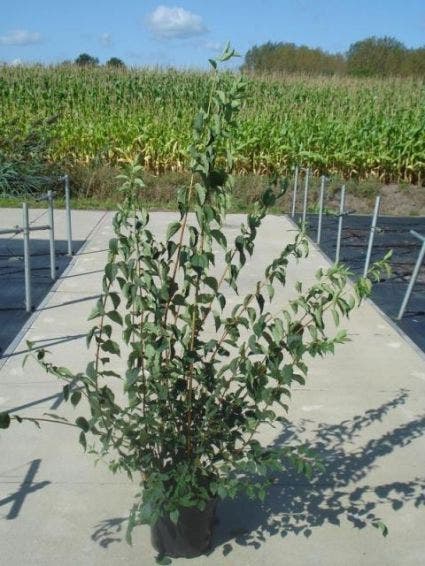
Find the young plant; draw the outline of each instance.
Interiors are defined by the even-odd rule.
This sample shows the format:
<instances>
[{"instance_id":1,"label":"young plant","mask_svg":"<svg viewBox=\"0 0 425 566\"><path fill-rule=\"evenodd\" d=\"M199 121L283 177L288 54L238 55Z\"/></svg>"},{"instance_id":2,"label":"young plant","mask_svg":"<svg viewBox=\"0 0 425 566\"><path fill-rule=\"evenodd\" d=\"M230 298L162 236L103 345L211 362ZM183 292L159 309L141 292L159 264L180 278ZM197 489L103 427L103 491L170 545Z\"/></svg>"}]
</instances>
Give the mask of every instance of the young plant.
<instances>
[{"instance_id":1,"label":"young plant","mask_svg":"<svg viewBox=\"0 0 425 566\"><path fill-rule=\"evenodd\" d=\"M352 287L348 284L351 273L340 265L317 271L315 284L305 289L297 282L295 297L284 306L274 303L275 289L285 286L288 266L308 256L307 238L301 231L267 267L248 295L240 296L238 288L248 257L253 255L258 231L268 211L285 191L285 183L271 182L233 240L228 242L222 227L232 185L233 137L237 114L245 98L246 83L238 77L227 92L221 88L222 76L216 72L217 61L212 61L211 95L194 120L192 144L190 148L192 179L189 185L181 188L177 198L179 218L169 224L163 241L150 230L150 217L140 198L143 187L139 166L132 164L122 177L124 200L113 221L115 236L109 243L109 254L102 282L102 294L89 318L96 322L87 335L87 345L94 344L94 356L84 372L75 374L50 362L42 349L36 356L46 371L66 381L64 393L76 407L83 398L91 413L76 419L84 449L108 459L112 471L124 470L131 477L141 478L141 491L129 517L128 534L137 523L153 523L167 515L176 523L183 508L204 508L214 498L234 497L241 492L263 498L274 474L290 463L310 477L316 458L305 446L262 447L256 436L260 426L280 422L285 426L292 383L304 385L308 371L306 357L333 353L335 345L348 340L344 330L333 332L333 328L370 294L372 282L386 266L386 260L374 265L367 278L359 278ZM229 293L239 297L236 305L228 307ZM220 60L229 59L235 53L228 47Z\"/></svg>"}]
</instances>

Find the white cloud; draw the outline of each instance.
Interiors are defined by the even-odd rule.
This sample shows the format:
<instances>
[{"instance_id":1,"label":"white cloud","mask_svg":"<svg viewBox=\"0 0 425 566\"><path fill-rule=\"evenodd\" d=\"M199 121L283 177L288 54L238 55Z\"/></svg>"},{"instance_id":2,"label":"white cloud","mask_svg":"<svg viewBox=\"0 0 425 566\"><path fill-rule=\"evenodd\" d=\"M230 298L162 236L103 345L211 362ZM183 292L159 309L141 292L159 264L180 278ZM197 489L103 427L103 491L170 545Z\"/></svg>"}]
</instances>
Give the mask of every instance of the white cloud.
<instances>
[{"instance_id":1,"label":"white cloud","mask_svg":"<svg viewBox=\"0 0 425 566\"><path fill-rule=\"evenodd\" d=\"M187 38L203 34L208 31L203 22L202 17L180 7L168 7L160 5L147 17L147 24L152 33L158 38L161 39Z\"/></svg>"},{"instance_id":2,"label":"white cloud","mask_svg":"<svg viewBox=\"0 0 425 566\"><path fill-rule=\"evenodd\" d=\"M111 33L105 32L100 35L99 40L100 44L105 47L111 47L113 44L112 36Z\"/></svg>"},{"instance_id":3,"label":"white cloud","mask_svg":"<svg viewBox=\"0 0 425 566\"><path fill-rule=\"evenodd\" d=\"M220 42L214 41L206 41L205 44L205 48L216 52L222 52L224 48L224 44Z\"/></svg>"},{"instance_id":4,"label":"white cloud","mask_svg":"<svg viewBox=\"0 0 425 566\"><path fill-rule=\"evenodd\" d=\"M22 46L39 43L42 41L42 35L38 32L31 32L27 30L12 30L4 35L0 36L0 45Z\"/></svg>"},{"instance_id":5,"label":"white cloud","mask_svg":"<svg viewBox=\"0 0 425 566\"><path fill-rule=\"evenodd\" d=\"M13 67L16 67L22 65L23 61L19 58L16 59L12 60L9 65Z\"/></svg>"}]
</instances>

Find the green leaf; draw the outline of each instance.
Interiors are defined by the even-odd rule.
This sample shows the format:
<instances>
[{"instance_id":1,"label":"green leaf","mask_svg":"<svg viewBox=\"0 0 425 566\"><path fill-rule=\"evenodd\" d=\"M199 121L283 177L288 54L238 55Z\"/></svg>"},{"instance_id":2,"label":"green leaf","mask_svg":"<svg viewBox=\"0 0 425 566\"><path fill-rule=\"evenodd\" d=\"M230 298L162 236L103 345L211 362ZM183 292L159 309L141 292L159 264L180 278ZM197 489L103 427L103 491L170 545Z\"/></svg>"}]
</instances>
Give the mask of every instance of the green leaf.
<instances>
[{"instance_id":1,"label":"green leaf","mask_svg":"<svg viewBox=\"0 0 425 566\"><path fill-rule=\"evenodd\" d=\"M256 299L260 309L260 312L262 312L264 307L265 301L263 295L260 293L259 292L256 296Z\"/></svg>"},{"instance_id":2,"label":"green leaf","mask_svg":"<svg viewBox=\"0 0 425 566\"><path fill-rule=\"evenodd\" d=\"M169 224L167 229L166 238L168 240L170 240L175 233L177 233L181 226L180 222L176 221L178 222L173 222Z\"/></svg>"},{"instance_id":3,"label":"green leaf","mask_svg":"<svg viewBox=\"0 0 425 566\"><path fill-rule=\"evenodd\" d=\"M205 187L202 185L198 183L195 186L196 193L199 201L200 205L203 205L205 203L207 191Z\"/></svg>"},{"instance_id":4,"label":"green leaf","mask_svg":"<svg viewBox=\"0 0 425 566\"><path fill-rule=\"evenodd\" d=\"M120 356L120 350L119 345L115 342L111 340L107 340L101 344L101 349L106 352Z\"/></svg>"},{"instance_id":5,"label":"green leaf","mask_svg":"<svg viewBox=\"0 0 425 566\"><path fill-rule=\"evenodd\" d=\"M5 429L9 428L11 420L9 413L5 412L1 412L0 415L0 429Z\"/></svg>"},{"instance_id":6,"label":"green leaf","mask_svg":"<svg viewBox=\"0 0 425 566\"><path fill-rule=\"evenodd\" d=\"M103 303L101 299L99 299L89 315L88 320L91 320L100 316L104 314L104 308Z\"/></svg>"},{"instance_id":7,"label":"green leaf","mask_svg":"<svg viewBox=\"0 0 425 566\"><path fill-rule=\"evenodd\" d=\"M176 509L177 510L173 510L170 514L170 518L172 522L176 525L177 525L179 517L180 514L178 510Z\"/></svg>"},{"instance_id":8,"label":"green leaf","mask_svg":"<svg viewBox=\"0 0 425 566\"><path fill-rule=\"evenodd\" d=\"M121 299L117 292L110 292L108 296L111 301L112 301L114 309L116 310L119 305L121 301Z\"/></svg>"},{"instance_id":9,"label":"green leaf","mask_svg":"<svg viewBox=\"0 0 425 566\"><path fill-rule=\"evenodd\" d=\"M83 432L88 432L90 427L88 421L83 417L81 416L77 418L75 422L77 426L83 430Z\"/></svg>"},{"instance_id":10,"label":"green leaf","mask_svg":"<svg viewBox=\"0 0 425 566\"><path fill-rule=\"evenodd\" d=\"M107 311L106 316L109 318L114 322L122 326L123 324L123 320L121 315L116 310L112 310L108 312Z\"/></svg>"},{"instance_id":11,"label":"green leaf","mask_svg":"<svg viewBox=\"0 0 425 566\"><path fill-rule=\"evenodd\" d=\"M94 380L96 379L96 368L95 363L96 362L92 361L90 362L89 362L86 368L86 374L89 379L93 381Z\"/></svg>"},{"instance_id":12,"label":"green leaf","mask_svg":"<svg viewBox=\"0 0 425 566\"><path fill-rule=\"evenodd\" d=\"M105 275L109 282L112 282L115 278L117 274L118 270L118 266L114 263L109 263L107 264L106 264L104 269Z\"/></svg>"},{"instance_id":13,"label":"green leaf","mask_svg":"<svg viewBox=\"0 0 425 566\"><path fill-rule=\"evenodd\" d=\"M83 447L85 451L87 447L86 437L84 432L82 430L79 436L79 442Z\"/></svg>"},{"instance_id":14,"label":"green leaf","mask_svg":"<svg viewBox=\"0 0 425 566\"><path fill-rule=\"evenodd\" d=\"M125 389L128 390L137 380L139 376L140 372L139 368L132 368L126 372L126 380Z\"/></svg>"},{"instance_id":15,"label":"green leaf","mask_svg":"<svg viewBox=\"0 0 425 566\"><path fill-rule=\"evenodd\" d=\"M62 392L63 390L63 396L65 401L68 401L70 393L70 387L68 384L64 386Z\"/></svg>"},{"instance_id":16,"label":"green leaf","mask_svg":"<svg viewBox=\"0 0 425 566\"><path fill-rule=\"evenodd\" d=\"M118 240L115 238L114 238L109 241L109 249L113 254L117 254L118 252Z\"/></svg>"},{"instance_id":17,"label":"green leaf","mask_svg":"<svg viewBox=\"0 0 425 566\"><path fill-rule=\"evenodd\" d=\"M193 267L204 269L208 266L208 257L204 254L194 254L191 259L191 263Z\"/></svg>"},{"instance_id":18,"label":"green leaf","mask_svg":"<svg viewBox=\"0 0 425 566\"><path fill-rule=\"evenodd\" d=\"M349 341L351 341L350 340L347 335L347 331L345 329L341 329L337 334L334 340L336 341L334 342L343 343Z\"/></svg>"},{"instance_id":19,"label":"green leaf","mask_svg":"<svg viewBox=\"0 0 425 566\"><path fill-rule=\"evenodd\" d=\"M82 395L83 394L79 391L74 391L71 395L70 400L72 405L75 406L78 404L81 399Z\"/></svg>"},{"instance_id":20,"label":"green leaf","mask_svg":"<svg viewBox=\"0 0 425 566\"><path fill-rule=\"evenodd\" d=\"M388 535L389 531L387 526L382 521L378 521L374 523L373 522L373 526L381 531L382 535L385 537Z\"/></svg>"},{"instance_id":21,"label":"green leaf","mask_svg":"<svg viewBox=\"0 0 425 566\"><path fill-rule=\"evenodd\" d=\"M172 564L172 560L168 557L166 556L160 555L156 557L156 563L160 566L167 566L171 564Z\"/></svg>"},{"instance_id":22,"label":"green leaf","mask_svg":"<svg viewBox=\"0 0 425 566\"><path fill-rule=\"evenodd\" d=\"M214 291L217 292L218 288L218 284L217 280L214 277L208 276L204 278L204 283L208 286Z\"/></svg>"},{"instance_id":23,"label":"green leaf","mask_svg":"<svg viewBox=\"0 0 425 566\"><path fill-rule=\"evenodd\" d=\"M216 229L212 229L214 230L211 230L211 235L223 249L227 249L227 241L225 235L220 231Z\"/></svg>"},{"instance_id":24,"label":"green leaf","mask_svg":"<svg viewBox=\"0 0 425 566\"><path fill-rule=\"evenodd\" d=\"M332 314L335 325L338 326L340 321L339 315L337 311L334 309L331 310Z\"/></svg>"},{"instance_id":25,"label":"green leaf","mask_svg":"<svg viewBox=\"0 0 425 566\"><path fill-rule=\"evenodd\" d=\"M269 296L270 302L271 302L273 298L275 293L275 289L274 289L273 285L269 284L267 285L267 289Z\"/></svg>"}]
</instances>

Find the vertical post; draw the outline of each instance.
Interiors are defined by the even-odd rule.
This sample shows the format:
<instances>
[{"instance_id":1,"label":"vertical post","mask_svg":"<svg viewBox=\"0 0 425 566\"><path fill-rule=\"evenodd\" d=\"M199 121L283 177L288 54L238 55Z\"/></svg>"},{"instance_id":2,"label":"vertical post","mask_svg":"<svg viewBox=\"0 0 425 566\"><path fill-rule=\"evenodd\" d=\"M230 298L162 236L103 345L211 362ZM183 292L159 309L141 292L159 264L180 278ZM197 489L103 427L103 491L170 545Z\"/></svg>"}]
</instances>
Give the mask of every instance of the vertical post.
<instances>
[{"instance_id":1,"label":"vertical post","mask_svg":"<svg viewBox=\"0 0 425 566\"><path fill-rule=\"evenodd\" d=\"M421 267L423 261L425 256L425 237L419 237L422 241L422 246L419 254L411 277L409 283L407 290L402 302L397 318L397 320L401 320L403 316L408 303Z\"/></svg>"},{"instance_id":2,"label":"vertical post","mask_svg":"<svg viewBox=\"0 0 425 566\"><path fill-rule=\"evenodd\" d=\"M339 263L340 255L341 241L342 235L343 217L345 209L345 192L346 188L344 184L341 189L340 203L340 207L338 223L338 230L336 248L335 263Z\"/></svg>"},{"instance_id":3,"label":"vertical post","mask_svg":"<svg viewBox=\"0 0 425 566\"><path fill-rule=\"evenodd\" d=\"M24 250L24 264L25 286L25 304L26 312L28 313L32 311L31 283L31 276L30 253L30 240L29 221L28 206L25 202L22 204L23 220L23 228Z\"/></svg>"},{"instance_id":4,"label":"vertical post","mask_svg":"<svg viewBox=\"0 0 425 566\"><path fill-rule=\"evenodd\" d=\"M372 222L370 232L368 245L366 257L363 274L364 278L367 275L369 268L373 245L379 211L380 203L380 196L377 196L375 203L375 205Z\"/></svg>"},{"instance_id":5,"label":"vertical post","mask_svg":"<svg viewBox=\"0 0 425 566\"><path fill-rule=\"evenodd\" d=\"M319 213L318 222L317 235L316 244L320 244L321 239L322 223L323 208L324 200L324 196L326 177L322 174L321 181L320 193L319 204Z\"/></svg>"},{"instance_id":6,"label":"vertical post","mask_svg":"<svg viewBox=\"0 0 425 566\"><path fill-rule=\"evenodd\" d=\"M71 211L70 198L69 177L67 173L63 178L64 179L65 195L65 202L67 221L67 256L73 256L72 243L72 234Z\"/></svg>"},{"instance_id":7,"label":"vertical post","mask_svg":"<svg viewBox=\"0 0 425 566\"><path fill-rule=\"evenodd\" d=\"M296 202L298 183L299 168L297 165L295 168L294 178L294 182L293 197L292 206L291 217L294 218L295 214Z\"/></svg>"},{"instance_id":8,"label":"vertical post","mask_svg":"<svg viewBox=\"0 0 425 566\"><path fill-rule=\"evenodd\" d=\"M302 222L303 228L305 227L307 210L308 200L309 179L310 168L306 168L305 173L305 177L304 196L303 211Z\"/></svg>"},{"instance_id":9,"label":"vertical post","mask_svg":"<svg viewBox=\"0 0 425 566\"><path fill-rule=\"evenodd\" d=\"M55 251L54 223L53 192L50 189L47 193L48 201L48 222L50 227L49 232L49 238L50 260L50 271L51 279L54 280L56 279Z\"/></svg>"}]
</instances>

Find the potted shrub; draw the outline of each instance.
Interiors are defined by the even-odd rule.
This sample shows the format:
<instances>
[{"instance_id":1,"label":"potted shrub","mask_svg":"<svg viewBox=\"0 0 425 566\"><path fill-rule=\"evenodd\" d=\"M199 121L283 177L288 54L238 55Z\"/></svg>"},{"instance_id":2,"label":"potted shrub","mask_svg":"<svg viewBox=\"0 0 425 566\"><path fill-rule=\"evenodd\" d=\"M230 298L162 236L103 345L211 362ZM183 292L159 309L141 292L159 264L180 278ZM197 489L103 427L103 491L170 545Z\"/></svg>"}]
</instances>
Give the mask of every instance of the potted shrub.
<instances>
[{"instance_id":1,"label":"potted shrub","mask_svg":"<svg viewBox=\"0 0 425 566\"><path fill-rule=\"evenodd\" d=\"M216 500L245 492L250 497L264 497L274 474L290 463L309 476L315 464L314 455L304 446L263 447L255 436L260 425L285 422L292 383L304 384L307 374L306 357L333 353L335 345L347 341L346 332L333 330L371 291L371 278L378 276L386 261L373 265L369 276L347 286L350 273L340 264L317 272L317 283L305 290L298 282L294 299L285 305L273 305L275 287L285 285L288 265L308 256L307 238L301 231L266 268L263 276L246 296L239 296L238 285L248 256L253 255L257 232L267 213L286 188L275 180L268 186L232 241L227 241L222 229L232 187L233 143L236 118L246 93L245 80L216 73L217 61L211 61L213 71L209 98L194 120L192 144L190 148L192 182L180 189L177 196L179 218L170 223L163 241L149 229L149 213L143 206L143 183L138 165L130 165L122 176L124 200L113 221L115 236L109 243L109 257L104 269L102 294L89 318L94 324L87 336L87 344L95 347L93 359L83 373L75 373L50 362L44 349L34 353L46 371L66 381L63 394L75 406L80 403L89 409L74 422L81 429L79 439L85 450L109 458L111 471L124 470L142 486L129 518L128 539L135 524L151 524L153 544L161 556L196 556L209 549ZM229 292L239 297L231 310L226 303ZM228 46L220 60L228 59L235 54Z\"/></svg>"}]
</instances>

